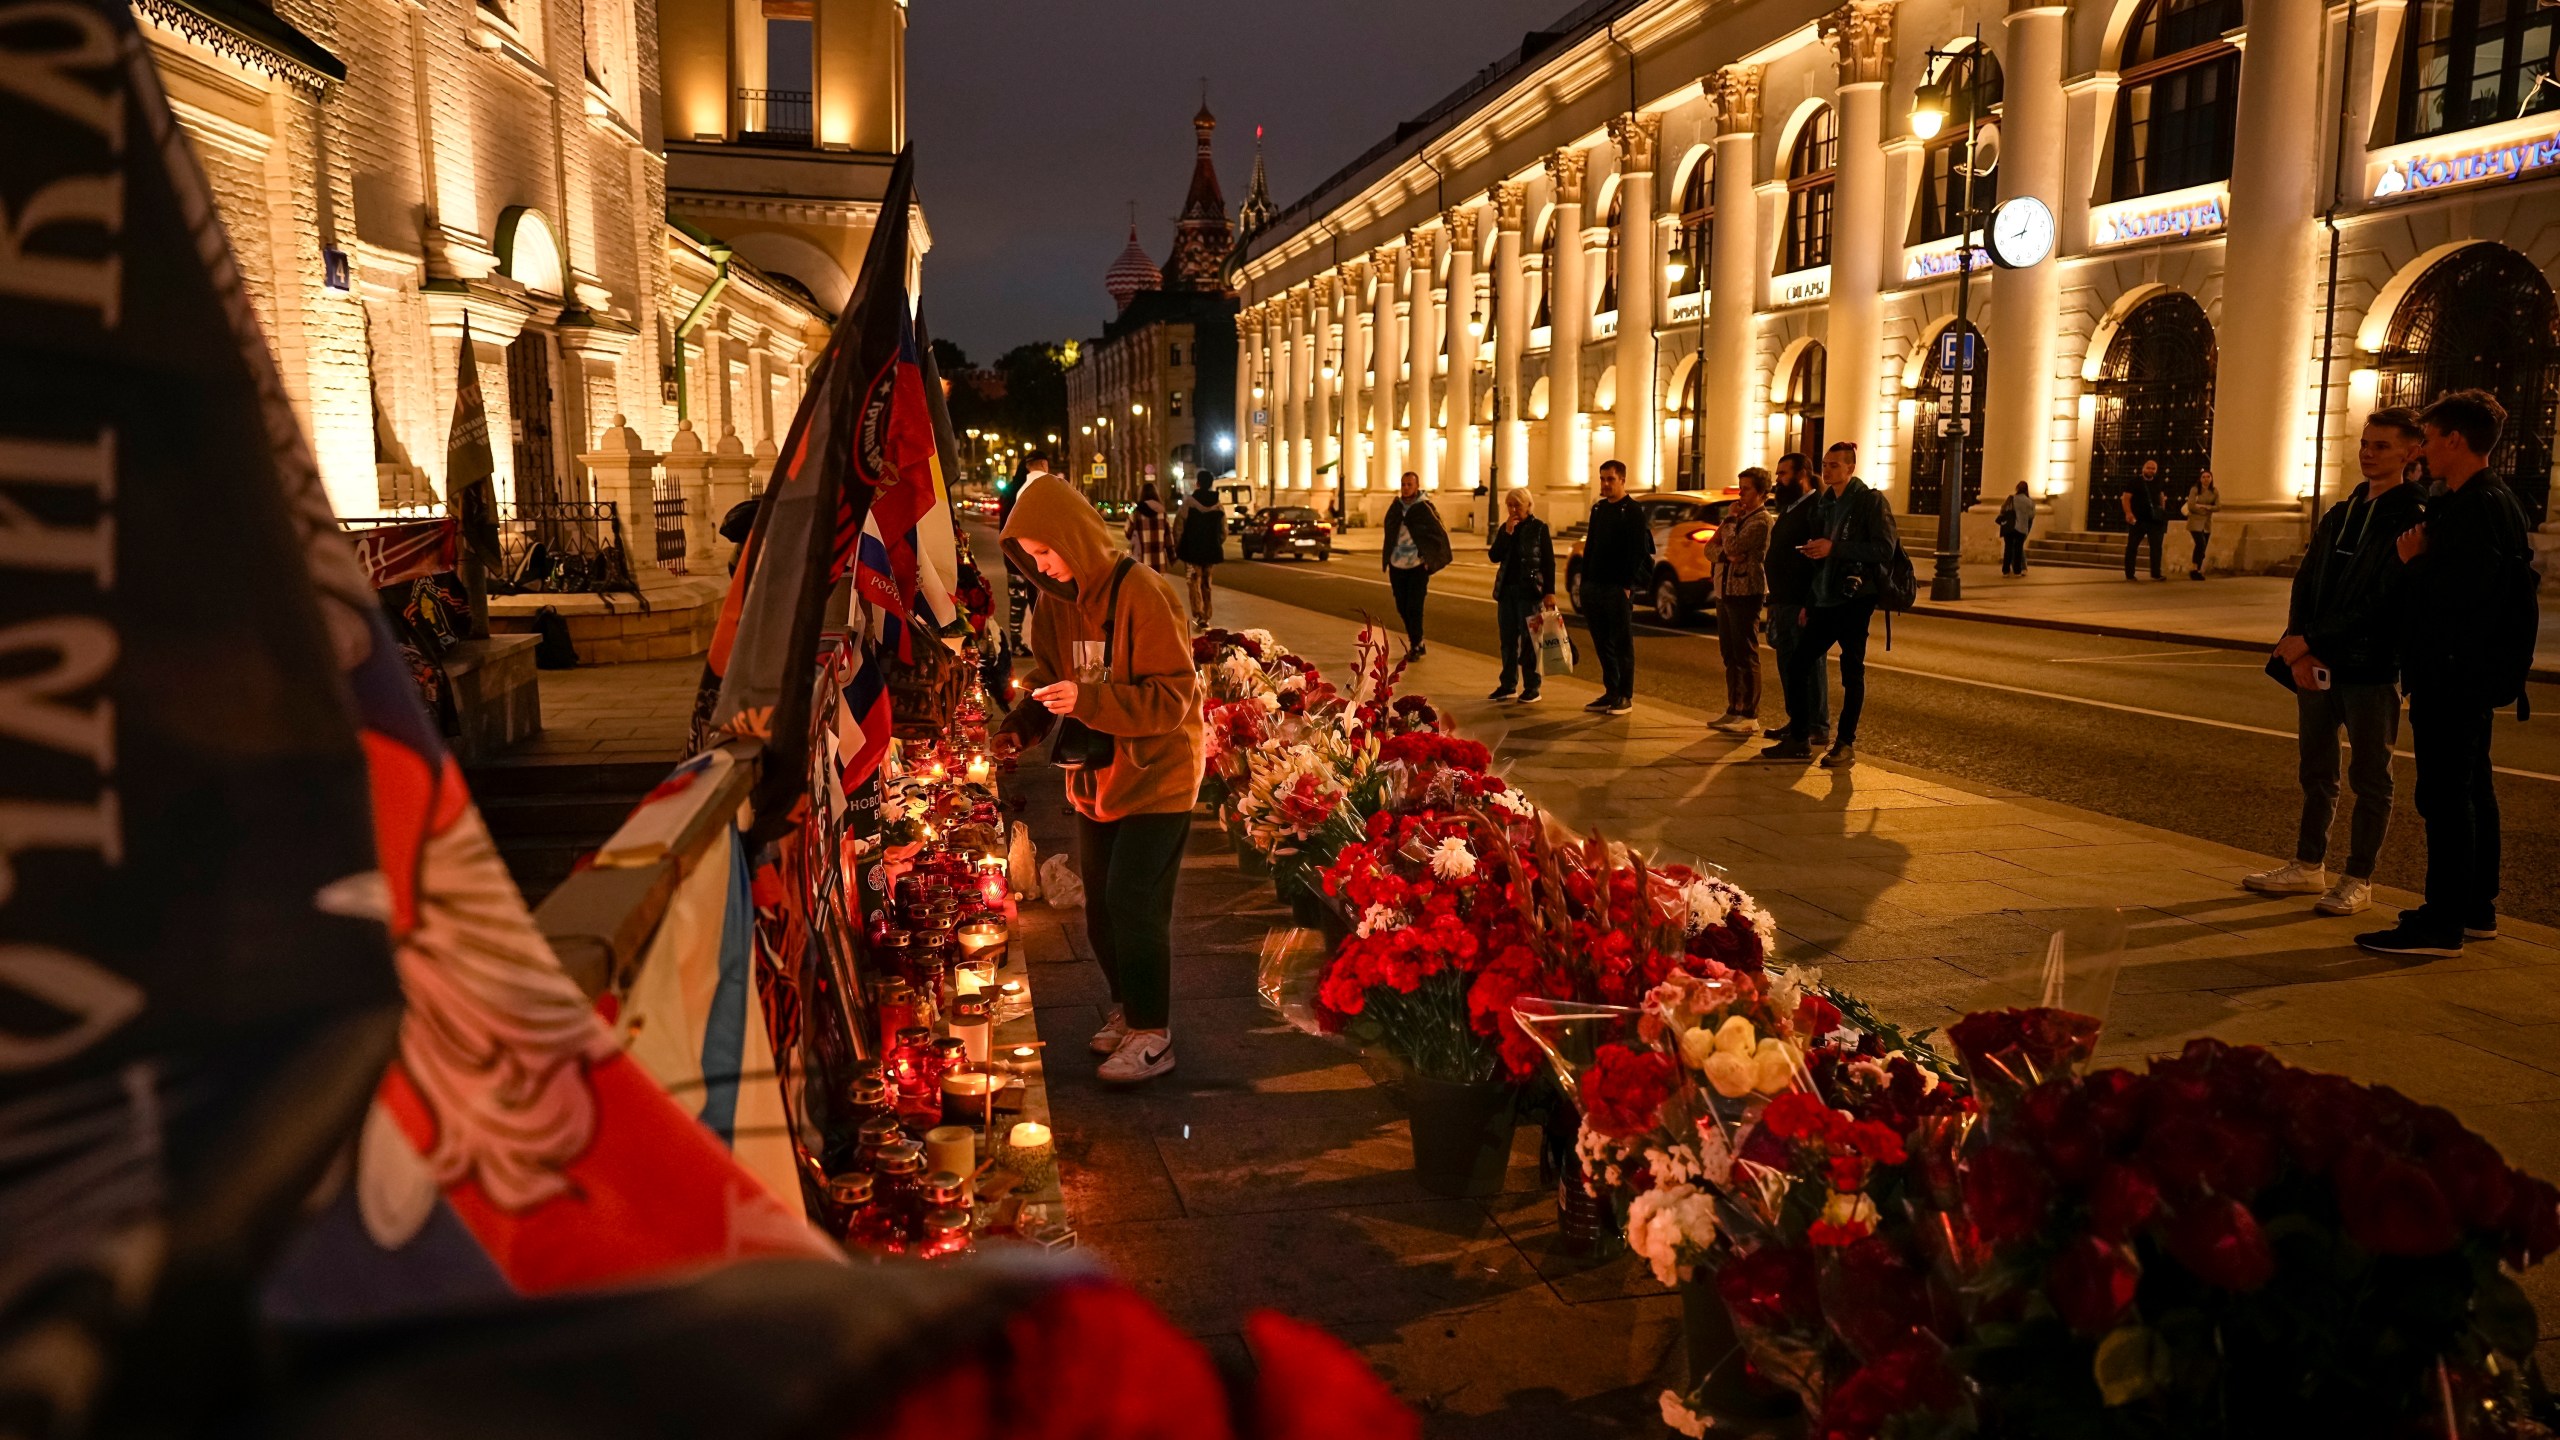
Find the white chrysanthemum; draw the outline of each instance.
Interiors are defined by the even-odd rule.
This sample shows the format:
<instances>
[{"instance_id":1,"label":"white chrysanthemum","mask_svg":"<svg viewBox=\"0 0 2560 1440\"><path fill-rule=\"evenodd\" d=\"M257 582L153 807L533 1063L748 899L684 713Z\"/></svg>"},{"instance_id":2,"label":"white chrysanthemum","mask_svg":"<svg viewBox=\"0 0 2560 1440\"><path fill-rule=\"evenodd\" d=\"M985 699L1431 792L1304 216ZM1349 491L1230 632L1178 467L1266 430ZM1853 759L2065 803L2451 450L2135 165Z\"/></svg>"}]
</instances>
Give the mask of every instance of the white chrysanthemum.
<instances>
[{"instance_id":1,"label":"white chrysanthemum","mask_svg":"<svg viewBox=\"0 0 2560 1440\"><path fill-rule=\"evenodd\" d=\"M1724 922L1732 907L1732 888L1701 878L1683 888L1682 897L1686 910L1686 931L1691 934L1700 933Z\"/></svg>"},{"instance_id":2,"label":"white chrysanthemum","mask_svg":"<svg viewBox=\"0 0 2560 1440\"><path fill-rule=\"evenodd\" d=\"M1274 634L1266 629L1254 628L1240 632L1245 639L1253 642L1266 653L1280 649L1279 645Z\"/></svg>"},{"instance_id":3,"label":"white chrysanthemum","mask_svg":"<svg viewBox=\"0 0 2560 1440\"><path fill-rule=\"evenodd\" d=\"M1477 859L1462 837L1451 836L1444 839L1431 853L1429 863L1433 873L1443 880L1457 881L1471 877L1477 869Z\"/></svg>"},{"instance_id":4,"label":"white chrysanthemum","mask_svg":"<svg viewBox=\"0 0 2560 1440\"><path fill-rule=\"evenodd\" d=\"M1660 1396L1661 1418L1668 1427L1691 1440L1702 1440L1715 1423L1712 1416L1693 1411L1686 1406L1677 1392L1665 1389Z\"/></svg>"},{"instance_id":5,"label":"white chrysanthemum","mask_svg":"<svg viewBox=\"0 0 2560 1440\"><path fill-rule=\"evenodd\" d=\"M1722 1130L1713 1118L1709 1117L1698 1122L1699 1143L1695 1152L1697 1158L1696 1175L1707 1184L1722 1190L1729 1182L1735 1158Z\"/></svg>"},{"instance_id":6,"label":"white chrysanthemum","mask_svg":"<svg viewBox=\"0 0 2560 1440\"><path fill-rule=\"evenodd\" d=\"M1578 1131L1576 1142L1576 1154L1585 1175L1605 1186L1614 1188L1623 1182L1623 1162L1632 1151L1629 1145L1585 1126Z\"/></svg>"},{"instance_id":7,"label":"white chrysanthemum","mask_svg":"<svg viewBox=\"0 0 2560 1440\"><path fill-rule=\"evenodd\" d=\"M1717 1235L1712 1198L1691 1184L1660 1185L1632 1199L1625 1230L1631 1249L1647 1260L1657 1280L1668 1288L1676 1286L1697 1255L1713 1245Z\"/></svg>"},{"instance_id":8,"label":"white chrysanthemum","mask_svg":"<svg viewBox=\"0 0 2560 1440\"><path fill-rule=\"evenodd\" d=\"M1676 1144L1668 1148L1648 1147L1645 1152L1648 1169L1658 1184L1692 1184L1700 1175L1700 1166L1697 1154L1689 1146Z\"/></svg>"},{"instance_id":9,"label":"white chrysanthemum","mask_svg":"<svg viewBox=\"0 0 2560 1440\"><path fill-rule=\"evenodd\" d=\"M1515 816L1523 818L1535 818L1538 808L1521 792L1507 788L1492 794L1491 799L1493 804Z\"/></svg>"},{"instance_id":10,"label":"white chrysanthemum","mask_svg":"<svg viewBox=\"0 0 2560 1440\"><path fill-rule=\"evenodd\" d=\"M1362 914L1356 930L1357 936L1364 938L1401 928L1407 923L1406 918L1401 912L1391 907L1379 904L1371 904Z\"/></svg>"},{"instance_id":11,"label":"white chrysanthemum","mask_svg":"<svg viewBox=\"0 0 2560 1440\"><path fill-rule=\"evenodd\" d=\"M1803 991L1803 977L1799 970L1787 968L1772 968L1770 972L1769 1005L1772 1010L1782 1016L1792 1016L1800 1004Z\"/></svg>"}]
</instances>

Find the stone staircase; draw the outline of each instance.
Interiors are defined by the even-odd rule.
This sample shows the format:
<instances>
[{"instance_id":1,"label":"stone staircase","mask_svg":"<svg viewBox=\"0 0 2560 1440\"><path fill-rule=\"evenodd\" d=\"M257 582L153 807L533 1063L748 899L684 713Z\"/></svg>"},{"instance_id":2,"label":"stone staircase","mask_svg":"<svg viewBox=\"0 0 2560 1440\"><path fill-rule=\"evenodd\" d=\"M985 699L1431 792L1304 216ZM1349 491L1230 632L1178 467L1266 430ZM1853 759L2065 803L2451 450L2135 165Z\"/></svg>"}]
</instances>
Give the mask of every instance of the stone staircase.
<instances>
[{"instance_id":1,"label":"stone staircase","mask_svg":"<svg viewBox=\"0 0 2560 1440\"><path fill-rule=\"evenodd\" d=\"M469 784L503 860L529 905L538 905L620 826L626 815L667 775L671 764L660 759L555 763L495 763L466 769Z\"/></svg>"}]
</instances>

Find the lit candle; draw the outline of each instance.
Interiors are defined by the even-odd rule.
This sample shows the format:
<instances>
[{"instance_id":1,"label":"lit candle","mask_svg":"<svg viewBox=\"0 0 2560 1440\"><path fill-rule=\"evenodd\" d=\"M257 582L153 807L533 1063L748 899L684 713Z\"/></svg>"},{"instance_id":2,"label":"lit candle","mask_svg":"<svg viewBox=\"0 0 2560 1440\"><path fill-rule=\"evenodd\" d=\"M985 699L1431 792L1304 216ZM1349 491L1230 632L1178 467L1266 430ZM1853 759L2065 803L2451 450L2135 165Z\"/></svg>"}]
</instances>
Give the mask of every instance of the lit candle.
<instances>
[{"instance_id":1,"label":"lit candle","mask_svg":"<svg viewBox=\"0 0 2560 1440\"><path fill-rule=\"evenodd\" d=\"M1024 991L1024 983L1020 980L1007 980L1000 983L998 987L999 992L1006 1000L1015 1000L1020 999Z\"/></svg>"},{"instance_id":2,"label":"lit candle","mask_svg":"<svg viewBox=\"0 0 2560 1440\"><path fill-rule=\"evenodd\" d=\"M991 778L991 764L985 755L974 755L968 760L965 771L965 778L969 783L983 785Z\"/></svg>"},{"instance_id":3,"label":"lit candle","mask_svg":"<svg viewBox=\"0 0 2560 1440\"><path fill-rule=\"evenodd\" d=\"M1007 1165L1021 1176L1025 1187L1035 1194L1047 1188L1056 1178L1056 1166L1051 1129L1035 1120L1015 1123L1008 1135L1005 1158Z\"/></svg>"},{"instance_id":4,"label":"lit candle","mask_svg":"<svg viewBox=\"0 0 2560 1440\"><path fill-rule=\"evenodd\" d=\"M976 1132L966 1125L947 1124L927 1130L925 1138L927 1172L947 1172L965 1178L973 1175L976 1169Z\"/></svg>"},{"instance_id":5,"label":"lit candle","mask_svg":"<svg viewBox=\"0 0 2560 1440\"><path fill-rule=\"evenodd\" d=\"M998 1084L998 1077L980 1072L959 1072L945 1077L942 1087L942 1117L946 1124L984 1125L990 1116L992 1099Z\"/></svg>"},{"instance_id":6,"label":"lit candle","mask_svg":"<svg viewBox=\"0 0 2560 1440\"><path fill-rule=\"evenodd\" d=\"M981 971L979 988L984 988L993 981L996 970L1003 960L1009 937L1008 929L1001 921L983 920L960 926L954 935L960 951L961 963ZM1010 996L1018 993L1018 989L1003 992Z\"/></svg>"}]
</instances>

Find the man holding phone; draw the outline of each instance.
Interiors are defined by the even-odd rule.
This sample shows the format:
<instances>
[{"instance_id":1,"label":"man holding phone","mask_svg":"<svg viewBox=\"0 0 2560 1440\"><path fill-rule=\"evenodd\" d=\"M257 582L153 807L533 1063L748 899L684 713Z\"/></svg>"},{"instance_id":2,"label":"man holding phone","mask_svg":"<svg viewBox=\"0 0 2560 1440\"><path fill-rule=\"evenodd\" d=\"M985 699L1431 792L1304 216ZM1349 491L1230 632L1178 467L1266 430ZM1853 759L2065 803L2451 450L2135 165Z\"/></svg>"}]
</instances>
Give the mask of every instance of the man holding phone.
<instances>
[{"instance_id":1,"label":"man holding phone","mask_svg":"<svg viewBox=\"0 0 2560 1440\"><path fill-rule=\"evenodd\" d=\"M2417 415L2397 406L2374 413L2365 424L2357 449L2362 485L2323 515L2292 585L2287 632L2275 649L2270 674L2282 673L2296 693L2300 780L2304 797L2295 859L2275 869L2245 876L2244 887L2266 895L2317 894L2316 911L2339 916L2358 914L2370 904L2371 881L2393 806L2392 754L2400 724L2397 651L2406 567L2397 553L2398 538L2424 519L2424 498L2402 478L2424 437ZM2355 795L2346 872L2331 883L2324 858L2340 794L2339 733L2344 730L2349 752L2348 778Z\"/></svg>"}]
</instances>

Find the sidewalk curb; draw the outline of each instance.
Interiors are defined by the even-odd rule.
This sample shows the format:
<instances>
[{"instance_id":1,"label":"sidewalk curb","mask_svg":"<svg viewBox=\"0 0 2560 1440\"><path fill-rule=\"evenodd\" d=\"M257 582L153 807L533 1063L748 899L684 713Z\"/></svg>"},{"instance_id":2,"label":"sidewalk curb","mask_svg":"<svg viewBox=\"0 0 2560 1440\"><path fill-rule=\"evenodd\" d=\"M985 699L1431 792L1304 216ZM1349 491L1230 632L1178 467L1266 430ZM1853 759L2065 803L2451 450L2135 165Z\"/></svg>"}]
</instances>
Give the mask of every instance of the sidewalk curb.
<instances>
[{"instance_id":1,"label":"sidewalk curb","mask_svg":"<svg viewBox=\"0 0 2560 1440\"><path fill-rule=\"evenodd\" d=\"M2258 654L2272 653L2272 643L2170 630L2055 619L2046 617L1984 613L1926 601L1915 604L1908 614L2014 627L2083 634L2155 643L2192 645ZM2560 666L2535 665L2528 672L2528 679L2537 683L2560 683Z\"/></svg>"}]
</instances>

